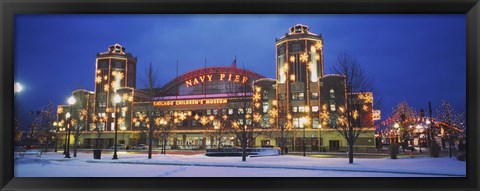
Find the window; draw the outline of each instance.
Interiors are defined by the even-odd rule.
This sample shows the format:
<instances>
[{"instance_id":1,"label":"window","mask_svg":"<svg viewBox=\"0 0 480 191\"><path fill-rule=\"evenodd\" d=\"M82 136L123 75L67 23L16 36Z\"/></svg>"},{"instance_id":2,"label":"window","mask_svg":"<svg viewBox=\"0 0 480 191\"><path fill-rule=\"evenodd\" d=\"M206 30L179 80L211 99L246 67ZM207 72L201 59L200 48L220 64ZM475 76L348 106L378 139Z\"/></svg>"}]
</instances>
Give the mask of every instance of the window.
<instances>
[{"instance_id":1,"label":"window","mask_svg":"<svg viewBox=\"0 0 480 191\"><path fill-rule=\"evenodd\" d=\"M196 120L191 120L191 126L197 126L197 124Z\"/></svg>"},{"instance_id":2,"label":"window","mask_svg":"<svg viewBox=\"0 0 480 191\"><path fill-rule=\"evenodd\" d=\"M246 119L246 124L248 125L252 125L252 119Z\"/></svg>"},{"instance_id":3,"label":"window","mask_svg":"<svg viewBox=\"0 0 480 191\"><path fill-rule=\"evenodd\" d=\"M211 110L206 110L206 114L209 115L211 115Z\"/></svg>"},{"instance_id":4,"label":"window","mask_svg":"<svg viewBox=\"0 0 480 191\"><path fill-rule=\"evenodd\" d=\"M299 112L303 112L301 113L305 112L305 108L303 106L299 106L298 108Z\"/></svg>"},{"instance_id":5,"label":"window","mask_svg":"<svg viewBox=\"0 0 480 191\"><path fill-rule=\"evenodd\" d=\"M243 108L239 108L238 110L238 114L244 114L244 112Z\"/></svg>"},{"instance_id":6,"label":"window","mask_svg":"<svg viewBox=\"0 0 480 191\"><path fill-rule=\"evenodd\" d=\"M262 109L263 113L267 113L269 109L269 105L268 102L263 102L262 104L263 108L262 106L263 110Z\"/></svg>"},{"instance_id":7,"label":"window","mask_svg":"<svg viewBox=\"0 0 480 191\"><path fill-rule=\"evenodd\" d=\"M268 100L268 93L269 92L265 91L263 93L262 99L263 97L263 100Z\"/></svg>"},{"instance_id":8,"label":"window","mask_svg":"<svg viewBox=\"0 0 480 191\"><path fill-rule=\"evenodd\" d=\"M334 88L330 89L330 98L335 98L335 91L332 89Z\"/></svg>"},{"instance_id":9,"label":"window","mask_svg":"<svg viewBox=\"0 0 480 191\"><path fill-rule=\"evenodd\" d=\"M218 112L215 108L215 110L213 110L213 114L216 115L218 114Z\"/></svg>"},{"instance_id":10,"label":"window","mask_svg":"<svg viewBox=\"0 0 480 191\"><path fill-rule=\"evenodd\" d=\"M246 109L247 113L247 114L251 114L252 112L252 108L248 108Z\"/></svg>"},{"instance_id":11,"label":"window","mask_svg":"<svg viewBox=\"0 0 480 191\"><path fill-rule=\"evenodd\" d=\"M115 117L115 113L111 113L111 117L114 118Z\"/></svg>"},{"instance_id":12,"label":"window","mask_svg":"<svg viewBox=\"0 0 480 191\"><path fill-rule=\"evenodd\" d=\"M296 107L292 107L292 112L296 113L297 111L298 113L298 107L294 106Z\"/></svg>"},{"instance_id":13,"label":"window","mask_svg":"<svg viewBox=\"0 0 480 191\"><path fill-rule=\"evenodd\" d=\"M313 118L312 123L312 128L319 128L319 118Z\"/></svg>"},{"instance_id":14,"label":"window","mask_svg":"<svg viewBox=\"0 0 480 191\"><path fill-rule=\"evenodd\" d=\"M312 106L312 112L318 112L319 108L318 106Z\"/></svg>"},{"instance_id":15,"label":"window","mask_svg":"<svg viewBox=\"0 0 480 191\"><path fill-rule=\"evenodd\" d=\"M300 100L304 100L304 93L298 93L298 99Z\"/></svg>"},{"instance_id":16,"label":"window","mask_svg":"<svg viewBox=\"0 0 480 191\"><path fill-rule=\"evenodd\" d=\"M294 100L298 100L298 94L296 93L292 93L291 95L291 99Z\"/></svg>"},{"instance_id":17,"label":"window","mask_svg":"<svg viewBox=\"0 0 480 191\"><path fill-rule=\"evenodd\" d=\"M244 124L243 119L238 119L238 125L242 125L243 127Z\"/></svg>"},{"instance_id":18,"label":"window","mask_svg":"<svg viewBox=\"0 0 480 191\"><path fill-rule=\"evenodd\" d=\"M330 107L331 112L332 111L336 111L336 109L335 104L331 104Z\"/></svg>"},{"instance_id":19,"label":"window","mask_svg":"<svg viewBox=\"0 0 480 191\"><path fill-rule=\"evenodd\" d=\"M111 131L114 131L115 129L115 123L113 121L111 124Z\"/></svg>"},{"instance_id":20,"label":"window","mask_svg":"<svg viewBox=\"0 0 480 191\"><path fill-rule=\"evenodd\" d=\"M316 92L312 92L311 95L311 99L318 99L318 93Z\"/></svg>"},{"instance_id":21,"label":"window","mask_svg":"<svg viewBox=\"0 0 480 191\"><path fill-rule=\"evenodd\" d=\"M285 94L279 94L280 100L283 100L281 101L285 100Z\"/></svg>"},{"instance_id":22,"label":"window","mask_svg":"<svg viewBox=\"0 0 480 191\"><path fill-rule=\"evenodd\" d=\"M233 114L233 109L228 109L228 113L229 115Z\"/></svg>"},{"instance_id":23,"label":"window","mask_svg":"<svg viewBox=\"0 0 480 191\"><path fill-rule=\"evenodd\" d=\"M293 49L293 52L299 52L301 48L300 44L294 44L293 47L292 51Z\"/></svg>"},{"instance_id":24,"label":"window","mask_svg":"<svg viewBox=\"0 0 480 191\"><path fill-rule=\"evenodd\" d=\"M300 128L300 119L298 118L293 118L293 122L294 128Z\"/></svg>"}]
</instances>

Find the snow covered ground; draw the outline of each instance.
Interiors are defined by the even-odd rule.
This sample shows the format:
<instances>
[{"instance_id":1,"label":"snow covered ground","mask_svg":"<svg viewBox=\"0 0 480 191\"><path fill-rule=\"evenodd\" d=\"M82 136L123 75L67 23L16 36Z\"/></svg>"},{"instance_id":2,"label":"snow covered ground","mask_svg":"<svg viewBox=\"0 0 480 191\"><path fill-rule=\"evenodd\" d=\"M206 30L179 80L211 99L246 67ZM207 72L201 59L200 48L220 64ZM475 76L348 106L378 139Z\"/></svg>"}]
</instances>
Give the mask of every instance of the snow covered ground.
<instances>
[{"instance_id":1,"label":"snow covered ground","mask_svg":"<svg viewBox=\"0 0 480 191\"><path fill-rule=\"evenodd\" d=\"M354 159L354 164L348 164L348 158L318 158L287 155L283 156L249 157L246 162L242 162L240 157L208 157L202 154L190 155L153 155L151 159L147 159L147 154L132 154L125 152L119 152L117 160L112 160L112 154L102 154L102 160L94 160L91 153L79 153L77 158L65 159L61 152L55 153L43 153L41 159L34 156L15 157L14 176L19 177L446 177L457 176L464 177L466 173L466 163L452 158L439 158L421 157L394 159L385 158L377 159L370 159L364 158Z\"/></svg>"}]
</instances>

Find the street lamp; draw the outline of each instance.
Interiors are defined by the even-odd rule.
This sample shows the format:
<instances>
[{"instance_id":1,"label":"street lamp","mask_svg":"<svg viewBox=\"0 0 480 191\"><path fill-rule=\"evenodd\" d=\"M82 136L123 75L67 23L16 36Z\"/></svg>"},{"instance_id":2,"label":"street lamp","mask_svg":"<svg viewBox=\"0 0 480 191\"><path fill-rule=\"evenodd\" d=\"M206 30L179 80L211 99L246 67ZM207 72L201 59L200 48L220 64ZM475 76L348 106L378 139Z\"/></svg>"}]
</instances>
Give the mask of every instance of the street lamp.
<instances>
[{"instance_id":1,"label":"street lamp","mask_svg":"<svg viewBox=\"0 0 480 191\"><path fill-rule=\"evenodd\" d=\"M322 129L322 125L320 124L318 125L319 133L319 141L320 151L322 151L323 142L322 138L321 129Z\"/></svg>"},{"instance_id":2,"label":"street lamp","mask_svg":"<svg viewBox=\"0 0 480 191\"><path fill-rule=\"evenodd\" d=\"M14 92L15 94L19 93L23 90L23 86L18 82L17 81L14 85Z\"/></svg>"},{"instance_id":3,"label":"street lamp","mask_svg":"<svg viewBox=\"0 0 480 191\"><path fill-rule=\"evenodd\" d=\"M304 121L303 126L303 156L306 156L306 140L305 133L305 129L307 125L307 120L304 116L302 119L303 123Z\"/></svg>"},{"instance_id":4,"label":"street lamp","mask_svg":"<svg viewBox=\"0 0 480 191\"><path fill-rule=\"evenodd\" d=\"M70 119L71 115L70 112L67 112L66 115L66 127L65 127L67 131L66 135L65 148L64 154L65 152L65 158L70 158L69 148L70 138Z\"/></svg>"},{"instance_id":5,"label":"street lamp","mask_svg":"<svg viewBox=\"0 0 480 191\"><path fill-rule=\"evenodd\" d=\"M56 131L57 129L58 124L57 121L54 121L53 124L54 128L53 132L55 133L55 141L54 148L54 152L57 152L57 140L58 136Z\"/></svg>"},{"instance_id":6,"label":"street lamp","mask_svg":"<svg viewBox=\"0 0 480 191\"><path fill-rule=\"evenodd\" d=\"M397 138L396 142L398 143L400 138L399 137L398 133L399 125L400 124L396 123L395 122L394 127L396 130L395 132L397 133Z\"/></svg>"},{"instance_id":7,"label":"street lamp","mask_svg":"<svg viewBox=\"0 0 480 191\"><path fill-rule=\"evenodd\" d=\"M66 116L68 120L68 126L67 141L65 158L70 158L69 146L70 142L71 124L71 118L72 108L75 103L76 103L76 99L72 96L67 101L70 106L69 108L70 112L66 114L68 116Z\"/></svg>"},{"instance_id":8,"label":"street lamp","mask_svg":"<svg viewBox=\"0 0 480 191\"><path fill-rule=\"evenodd\" d=\"M118 116L117 109L119 102L120 104L121 98L117 93L114 97L113 101L114 101L114 113L115 118L114 125L115 129L114 144L114 152L112 160L114 159L118 159L117 152L117 133L118 127L117 122Z\"/></svg>"}]
</instances>

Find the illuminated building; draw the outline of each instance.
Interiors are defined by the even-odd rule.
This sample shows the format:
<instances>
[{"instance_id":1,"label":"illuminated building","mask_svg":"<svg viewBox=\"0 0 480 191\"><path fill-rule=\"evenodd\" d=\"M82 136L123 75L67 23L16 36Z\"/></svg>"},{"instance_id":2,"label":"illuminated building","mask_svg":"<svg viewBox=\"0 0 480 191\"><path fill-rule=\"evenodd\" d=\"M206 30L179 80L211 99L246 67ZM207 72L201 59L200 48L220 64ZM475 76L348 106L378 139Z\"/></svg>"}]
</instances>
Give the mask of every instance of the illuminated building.
<instances>
[{"instance_id":1,"label":"illuminated building","mask_svg":"<svg viewBox=\"0 0 480 191\"><path fill-rule=\"evenodd\" d=\"M344 76L334 74L324 75L323 52L323 40L321 36L310 32L307 25L294 25L286 35L276 40L276 79L267 78L257 73L236 67L236 63L229 66L204 67L182 74L160 88L150 89L136 89L136 58L126 51L119 43L109 47L107 52L97 54L95 77L95 91L78 90L72 94L80 102L73 106L73 117L79 119L75 127L81 129L82 135L79 139L80 148L95 148L98 139L103 148L110 148L113 144L114 118L118 116L118 143L130 146L148 143L148 129L152 123L156 127L164 127L155 131L154 148L163 144L164 138L168 149L202 149L230 145L239 147L238 131L230 131L226 129L249 129L248 134L249 139L248 146L253 147L273 145L287 147L291 150L302 150L304 137L307 151L329 150L334 151L347 147L345 141L335 129L340 118L337 113L345 108L346 96L356 96L358 108L362 108L358 115L372 122L368 127L373 129L372 110L373 95L369 93L358 93L346 95ZM361 136L357 141L357 147L375 147L373 131ZM58 121L65 121L65 111L69 111L69 105L60 105L58 111ZM117 93L122 98L116 113L114 111L113 98ZM305 129L305 137L301 132ZM102 133L99 139L98 131Z\"/></svg>"}]
</instances>

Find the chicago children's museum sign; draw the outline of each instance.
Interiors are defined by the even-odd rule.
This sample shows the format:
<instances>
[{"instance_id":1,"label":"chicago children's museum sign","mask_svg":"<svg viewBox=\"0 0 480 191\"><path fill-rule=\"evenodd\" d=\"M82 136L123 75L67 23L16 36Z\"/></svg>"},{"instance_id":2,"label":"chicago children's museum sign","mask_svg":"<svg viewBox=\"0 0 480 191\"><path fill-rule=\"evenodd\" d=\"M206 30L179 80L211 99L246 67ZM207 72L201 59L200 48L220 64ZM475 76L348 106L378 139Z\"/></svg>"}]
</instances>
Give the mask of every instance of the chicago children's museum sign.
<instances>
[{"instance_id":1,"label":"chicago children's museum sign","mask_svg":"<svg viewBox=\"0 0 480 191\"><path fill-rule=\"evenodd\" d=\"M200 105L219 104L224 104L228 103L228 100L224 98L220 99L195 99L181 100L163 101L157 101L153 102L153 106L171 106L190 105Z\"/></svg>"}]
</instances>

